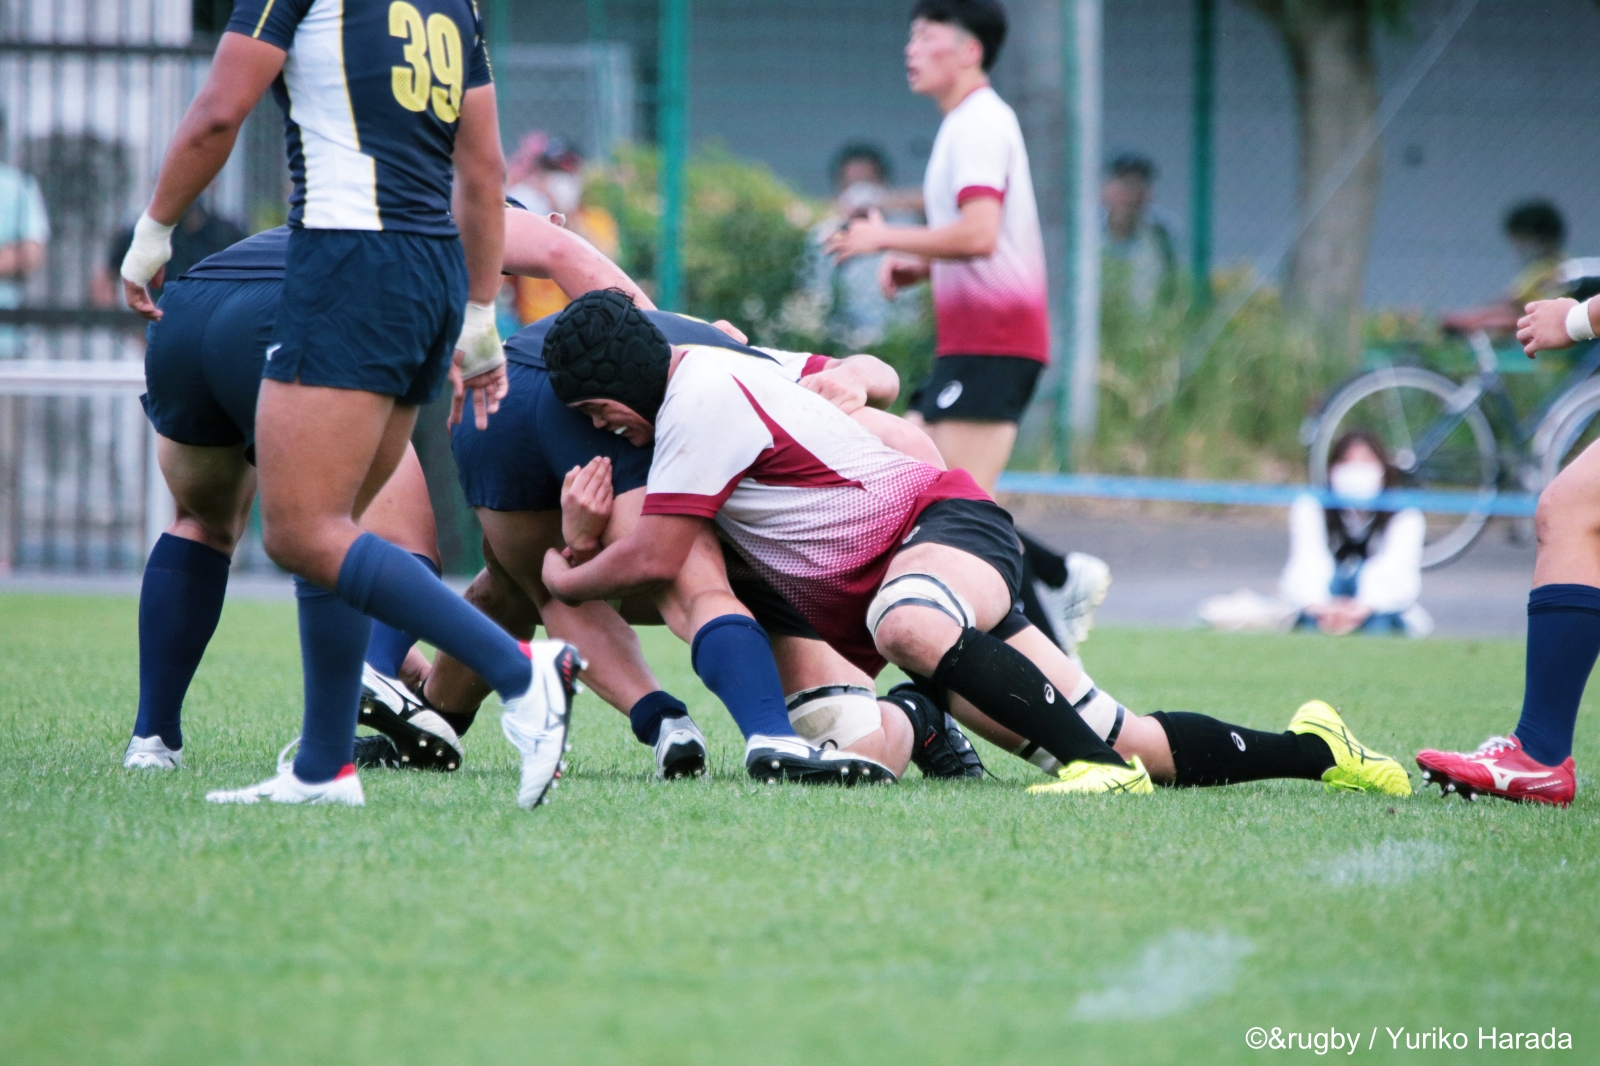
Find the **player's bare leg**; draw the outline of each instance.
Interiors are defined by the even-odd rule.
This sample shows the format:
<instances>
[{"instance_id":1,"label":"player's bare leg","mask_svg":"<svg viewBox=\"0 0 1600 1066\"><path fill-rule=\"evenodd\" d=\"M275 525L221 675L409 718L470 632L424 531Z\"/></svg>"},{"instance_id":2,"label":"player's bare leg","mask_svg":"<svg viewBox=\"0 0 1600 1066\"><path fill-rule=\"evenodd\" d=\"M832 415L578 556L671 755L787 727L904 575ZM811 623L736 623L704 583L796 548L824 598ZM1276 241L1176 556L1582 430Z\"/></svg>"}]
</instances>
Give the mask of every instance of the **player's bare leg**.
<instances>
[{"instance_id":1,"label":"player's bare leg","mask_svg":"<svg viewBox=\"0 0 1600 1066\"><path fill-rule=\"evenodd\" d=\"M1018 428L1014 422L976 422L951 419L925 424L923 428L932 439L948 469L966 469L991 498L995 495L998 478L1005 468L1015 444Z\"/></svg>"}]
</instances>

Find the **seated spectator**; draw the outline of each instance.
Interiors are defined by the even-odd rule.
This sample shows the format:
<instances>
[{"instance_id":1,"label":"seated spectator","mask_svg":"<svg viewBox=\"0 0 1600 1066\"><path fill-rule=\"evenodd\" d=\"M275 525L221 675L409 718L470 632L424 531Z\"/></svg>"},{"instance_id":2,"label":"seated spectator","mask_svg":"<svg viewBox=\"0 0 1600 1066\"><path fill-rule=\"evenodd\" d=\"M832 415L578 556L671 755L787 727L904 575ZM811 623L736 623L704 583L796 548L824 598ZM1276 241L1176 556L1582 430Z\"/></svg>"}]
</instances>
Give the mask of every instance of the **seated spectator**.
<instances>
[{"instance_id":1,"label":"seated spectator","mask_svg":"<svg viewBox=\"0 0 1600 1066\"><path fill-rule=\"evenodd\" d=\"M507 164L507 195L531 211L543 215L560 215L559 223L597 248L600 252L615 261L620 251L620 227L607 209L584 201L583 158L563 140L539 130L526 134ZM511 310L515 323L502 323L503 333L563 310L569 301L560 288L548 279L517 276L506 279L512 295Z\"/></svg>"},{"instance_id":2,"label":"seated spectator","mask_svg":"<svg viewBox=\"0 0 1600 1066\"><path fill-rule=\"evenodd\" d=\"M893 326L914 321L920 307L918 293L904 292L892 298L884 295L877 276L885 252L858 256L837 263L823 249L827 238L854 219L877 213L892 224L905 225L921 222L919 194L891 189L889 160L877 146L865 143L846 144L835 156L831 170L834 193L833 210L811 230L806 287L821 313L828 338L849 351L867 350Z\"/></svg>"},{"instance_id":3,"label":"seated spectator","mask_svg":"<svg viewBox=\"0 0 1600 1066\"><path fill-rule=\"evenodd\" d=\"M1140 312L1149 312L1159 298L1169 294L1176 272L1176 257L1171 229L1151 207L1156 168L1151 158L1135 153L1124 153L1112 159L1102 194L1104 230L1103 236L1104 282L1107 292L1125 296Z\"/></svg>"},{"instance_id":4,"label":"seated spectator","mask_svg":"<svg viewBox=\"0 0 1600 1066\"><path fill-rule=\"evenodd\" d=\"M1513 334L1528 302L1568 295L1560 270L1565 254L1566 227L1562 216L1554 205L1544 200L1529 200L1516 205L1507 213L1503 223L1505 235L1513 248L1521 268L1504 297L1497 302L1484 306L1448 312L1441 316L1440 323L1445 330L1461 333L1479 331L1502 336Z\"/></svg>"},{"instance_id":5,"label":"seated spectator","mask_svg":"<svg viewBox=\"0 0 1600 1066\"><path fill-rule=\"evenodd\" d=\"M1432 620L1418 602L1421 588L1421 560L1426 531L1424 515L1413 507L1396 512L1324 508L1316 498L1305 494L1290 507L1290 555L1279 582L1279 597L1297 613L1297 625L1339 636L1351 633L1425 635L1432 630ZM1379 439L1364 431L1352 431L1337 439L1330 455L1329 479L1331 491L1348 500L1371 500L1395 483L1396 474Z\"/></svg>"}]
</instances>

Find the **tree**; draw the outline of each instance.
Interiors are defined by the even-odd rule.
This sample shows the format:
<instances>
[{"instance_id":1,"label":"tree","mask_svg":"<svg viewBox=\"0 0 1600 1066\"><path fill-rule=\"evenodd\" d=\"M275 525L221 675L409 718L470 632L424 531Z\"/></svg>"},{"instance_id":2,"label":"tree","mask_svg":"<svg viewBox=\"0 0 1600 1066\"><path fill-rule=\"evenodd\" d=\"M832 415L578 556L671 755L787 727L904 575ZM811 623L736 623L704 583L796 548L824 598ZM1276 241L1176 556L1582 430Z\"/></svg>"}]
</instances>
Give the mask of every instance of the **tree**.
<instances>
[{"instance_id":1,"label":"tree","mask_svg":"<svg viewBox=\"0 0 1600 1066\"><path fill-rule=\"evenodd\" d=\"M1274 23L1285 43L1294 83L1300 143L1298 202L1302 217L1315 207L1334 171L1365 134L1378 106L1377 72L1372 43L1375 22L1397 22L1407 0L1244 0ZM1359 336L1364 279L1381 179L1381 145L1375 141L1323 209L1311 220L1293 251L1286 284L1286 301L1336 343L1354 348Z\"/></svg>"}]
</instances>

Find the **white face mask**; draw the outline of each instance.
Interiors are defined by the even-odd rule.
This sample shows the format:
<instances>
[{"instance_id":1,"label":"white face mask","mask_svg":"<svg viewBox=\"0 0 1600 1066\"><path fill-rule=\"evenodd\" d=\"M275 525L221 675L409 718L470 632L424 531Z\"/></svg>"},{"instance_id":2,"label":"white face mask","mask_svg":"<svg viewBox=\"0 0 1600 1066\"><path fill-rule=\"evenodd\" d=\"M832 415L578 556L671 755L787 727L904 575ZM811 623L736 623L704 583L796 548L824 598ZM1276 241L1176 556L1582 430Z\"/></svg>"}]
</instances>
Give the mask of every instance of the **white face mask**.
<instances>
[{"instance_id":1,"label":"white face mask","mask_svg":"<svg viewBox=\"0 0 1600 1066\"><path fill-rule=\"evenodd\" d=\"M554 209L565 214L573 214L579 207L583 190L583 180L577 175L564 172L555 172L546 176L546 186Z\"/></svg>"},{"instance_id":2,"label":"white face mask","mask_svg":"<svg viewBox=\"0 0 1600 1066\"><path fill-rule=\"evenodd\" d=\"M1329 470L1329 486L1336 495L1352 500L1368 500L1376 497L1383 491L1386 469L1381 463L1366 461L1342 462Z\"/></svg>"}]
</instances>

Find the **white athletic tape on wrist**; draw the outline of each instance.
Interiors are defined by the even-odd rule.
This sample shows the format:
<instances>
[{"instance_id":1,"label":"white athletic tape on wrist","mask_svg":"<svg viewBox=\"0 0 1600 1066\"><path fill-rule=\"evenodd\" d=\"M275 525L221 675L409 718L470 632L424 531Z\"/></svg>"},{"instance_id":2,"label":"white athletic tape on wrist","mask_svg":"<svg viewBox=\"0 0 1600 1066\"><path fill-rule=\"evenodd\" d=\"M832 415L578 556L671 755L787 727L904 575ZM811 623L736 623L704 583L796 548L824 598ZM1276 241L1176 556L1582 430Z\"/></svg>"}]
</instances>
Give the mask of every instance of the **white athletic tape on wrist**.
<instances>
[{"instance_id":1,"label":"white athletic tape on wrist","mask_svg":"<svg viewBox=\"0 0 1600 1066\"><path fill-rule=\"evenodd\" d=\"M902 575L884 584L871 602L867 614L867 625L874 638L885 616L894 609L905 606L918 606L931 608L942 612L963 629L973 626L975 613L962 596L934 575L913 573Z\"/></svg>"},{"instance_id":2,"label":"white athletic tape on wrist","mask_svg":"<svg viewBox=\"0 0 1600 1066\"><path fill-rule=\"evenodd\" d=\"M830 741L839 749L844 749L881 728L882 721L877 696L873 690L860 686L840 684L810 688L793 694L785 699L791 725L800 736L813 746L821 748Z\"/></svg>"},{"instance_id":3,"label":"white athletic tape on wrist","mask_svg":"<svg viewBox=\"0 0 1600 1066\"><path fill-rule=\"evenodd\" d=\"M506 360L496 324L494 303L469 302L466 307L462 331L456 345L464 354L461 370L463 380L472 378L503 365Z\"/></svg>"},{"instance_id":4,"label":"white athletic tape on wrist","mask_svg":"<svg viewBox=\"0 0 1600 1066\"><path fill-rule=\"evenodd\" d=\"M158 223L145 212L140 216L134 228L131 242L120 268L120 274L126 281L144 287L171 258L171 234L176 226Z\"/></svg>"},{"instance_id":5,"label":"white athletic tape on wrist","mask_svg":"<svg viewBox=\"0 0 1600 1066\"><path fill-rule=\"evenodd\" d=\"M1575 342L1583 342L1596 339L1596 335L1590 318L1587 301L1579 301L1569 310L1566 320L1566 330L1570 339Z\"/></svg>"}]
</instances>

